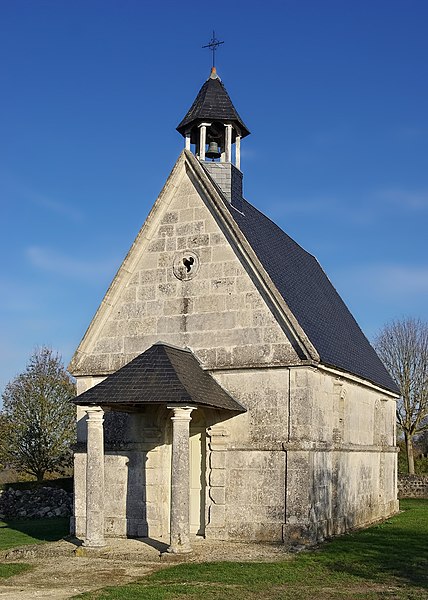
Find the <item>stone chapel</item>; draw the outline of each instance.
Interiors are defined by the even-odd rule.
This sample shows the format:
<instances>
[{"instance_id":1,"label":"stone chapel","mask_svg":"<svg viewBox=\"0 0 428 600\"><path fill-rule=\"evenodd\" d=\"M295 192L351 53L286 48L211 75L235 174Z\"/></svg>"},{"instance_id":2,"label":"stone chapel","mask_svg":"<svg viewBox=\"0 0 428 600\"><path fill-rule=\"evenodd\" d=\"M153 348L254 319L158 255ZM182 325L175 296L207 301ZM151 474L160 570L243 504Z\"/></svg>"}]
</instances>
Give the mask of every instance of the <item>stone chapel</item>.
<instances>
[{"instance_id":1,"label":"stone chapel","mask_svg":"<svg viewBox=\"0 0 428 600\"><path fill-rule=\"evenodd\" d=\"M316 259L243 197L240 144L250 133L237 111L214 67L178 128L186 144L68 367L77 381L77 443L75 451L75 485L72 530L89 547L103 547L106 537L147 537L165 540L171 553L191 552L194 535L210 539L309 543L384 519L397 511L395 414L398 389Z\"/></svg>"}]
</instances>

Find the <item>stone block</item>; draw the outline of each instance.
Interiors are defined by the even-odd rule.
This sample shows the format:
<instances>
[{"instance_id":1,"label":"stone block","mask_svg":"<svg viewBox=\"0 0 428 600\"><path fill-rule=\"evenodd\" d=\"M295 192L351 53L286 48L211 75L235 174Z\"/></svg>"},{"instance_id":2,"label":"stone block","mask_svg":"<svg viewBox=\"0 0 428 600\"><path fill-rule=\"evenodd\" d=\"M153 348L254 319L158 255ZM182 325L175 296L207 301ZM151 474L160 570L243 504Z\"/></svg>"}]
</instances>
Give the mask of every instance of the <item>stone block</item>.
<instances>
[{"instance_id":1,"label":"stone block","mask_svg":"<svg viewBox=\"0 0 428 600\"><path fill-rule=\"evenodd\" d=\"M209 507L209 523L211 527L220 527L224 526L225 522L225 517L226 513L224 505L211 504Z\"/></svg>"},{"instance_id":2,"label":"stone block","mask_svg":"<svg viewBox=\"0 0 428 600\"><path fill-rule=\"evenodd\" d=\"M197 350L197 354L198 358L202 364L205 368L215 366L216 362L216 350L214 349L206 349L205 348Z\"/></svg>"},{"instance_id":3,"label":"stone block","mask_svg":"<svg viewBox=\"0 0 428 600\"><path fill-rule=\"evenodd\" d=\"M235 283L236 279L233 277L224 277L220 278L214 278L211 282L211 292L214 294L231 294L235 293Z\"/></svg>"},{"instance_id":4,"label":"stone block","mask_svg":"<svg viewBox=\"0 0 428 600\"><path fill-rule=\"evenodd\" d=\"M220 487L225 486L226 482L226 473L225 469L212 469L210 475L209 479L210 481L210 485L214 487Z\"/></svg>"},{"instance_id":5,"label":"stone block","mask_svg":"<svg viewBox=\"0 0 428 600\"><path fill-rule=\"evenodd\" d=\"M178 211L169 211L171 212L166 212L161 221L162 224L168 224L177 223L179 220L179 215Z\"/></svg>"},{"instance_id":6,"label":"stone block","mask_svg":"<svg viewBox=\"0 0 428 600\"><path fill-rule=\"evenodd\" d=\"M220 263L212 263L207 266L207 276L211 278L222 278L224 274L224 267L223 263L218 262Z\"/></svg>"},{"instance_id":7,"label":"stone block","mask_svg":"<svg viewBox=\"0 0 428 600\"><path fill-rule=\"evenodd\" d=\"M183 330L184 316L180 315L178 316L160 317L157 322L157 334L170 333L177 333Z\"/></svg>"},{"instance_id":8,"label":"stone block","mask_svg":"<svg viewBox=\"0 0 428 600\"><path fill-rule=\"evenodd\" d=\"M264 308L264 304L262 299L257 292L247 292L246 297L246 304L247 308L255 309L260 308ZM249 281L253 285L249 279L239 278L237 281L237 291L244 291L240 289L240 285L244 281Z\"/></svg>"},{"instance_id":9,"label":"stone block","mask_svg":"<svg viewBox=\"0 0 428 600\"><path fill-rule=\"evenodd\" d=\"M133 337L128 337L124 338L124 353L130 354L134 357L140 354L146 350L151 345L150 340L154 338L146 337L135 336ZM118 364L120 363L119 359L117 363Z\"/></svg>"},{"instance_id":10,"label":"stone block","mask_svg":"<svg viewBox=\"0 0 428 600\"><path fill-rule=\"evenodd\" d=\"M255 293L254 290L254 285L249 277L243 276L239 277L237 277L236 282L236 292L239 293ZM249 308L253 308L252 304L246 299L246 304Z\"/></svg>"},{"instance_id":11,"label":"stone block","mask_svg":"<svg viewBox=\"0 0 428 600\"><path fill-rule=\"evenodd\" d=\"M234 347L232 351L232 363L236 366L258 365L262 362L268 362L270 354L270 345L246 345L248 346Z\"/></svg>"},{"instance_id":12,"label":"stone block","mask_svg":"<svg viewBox=\"0 0 428 600\"><path fill-rule=\"evenodd\" d=\"M135 302L133 303L125 303L121 304L114 316L115 320L125 320L143 318L146 316L146 302Z\"/></svg>"},{"instance_id":13,"label":"stone block","mask_svg":"<svg viewBox=\"0 0 428 600\"><path fill-rule=\"evenodd\" d=\"M128 286L123 292L121 299L126 302L132 302L136 300L136 286Z\"/></svg>"},{"instance_id":14,"label":"stone block","mask_svg":"<svg viewBox=\"0 0 428 600\"><path fill-rule=\"evenodd\" d=\"M158 268L165 269L169 269L172 265L172 258L170 252L163 252L158 255L157 264Z\"/></svg>"},{"instance_id":15,"label":"stone block","mask_svg":"<svg viewBox=\"0 0 428 600\"><path fill-rule=\"evenodd\" d=\"M102 338L97 341L93 352L100 353L106 353L123 352L123 338Z\"/></svg>"},{"instance_id":16,"label":"stone block","mask_svg":"<svg viewBox=\"0 0 428 600\"><path fill-rule=\"evenodd\" d=\"M144 302L148 300L153 300L156 296L156 292L157 288L155 285L151 284L152 285L146 285L138 286L137 291L137 301L142 302Z\"/></svg>"},{"instance_id":17,"label":"stone block","mask_svg":"<svg viewBox=\"0 0 428 600\"><path fill-rule=\"evenodd\" d=\"M168 316L173 315L180 315L187 314L193 312L193 304L194 300L191 298L182 297L180 298L165 299L164 304L164 315Z\"/></svg>"},{"instance_id":18,"label":"stone block","mask_svg":"<svg viewBox=\"0 0 428 600\"><path fill-rule=\"evenodd\" d=\"M210 216L209 212L205 206L198 206L193 209L194 211L194 219L197 220L204 220L210 217Z\"/></svg>"},{"instance_id":19,"label":"stone block","mask_svg":"<svg viewBox=\"0 0 428 600\"><path fill-rule=\"evenodd\" d=\"M200 313L223 312L226 308L225 296L213 296L203 296L195 298L195 313Z\"/></svg>"},{"instance_id":20,"label":"stone block","mask_svg":"<svg viewBox=\"0 0 428 600\"><path fill-rule=\"evenodd\" d=\"M164 268L155 268L153 269L147 269L140 272L140 284L143 285L161 283L166 281L166 272Z\"/></svg>"},{"instance_id":21,"label":"stone block","mask_svg":"<svg viewBox=\"0 0 428 600\"><path fill-rule=\"evenodd\" d=\"M200 234L198 235L194 235L187 237L187 247L190 249L197 248L210 245L209 244L209 234Z\"/></svg>"},{"instance_id":22,"label":"stone block","mask_svg":"<svg viewBox=\"0 0 428 600\"><path fill-rule=\"evenodd\" d=\"M147 317L137 321L130 321L131 328L128 335L138 335L143 334L144 336L149 335L153 335L157 333L157 321L158 321L156 317Z\"/></svg>"},{"instance_id":23,"label":"stone block","mask_svg":"<svg viewBox=\"0 0 428 600\"><path fill-rule=\"evenodd\" d=\"M161 225L158 230L158 236L163 237L172 237L174 234L174 225L170 224L166 225Z\"/></svg>"},{"instance_id":24,"label":"stone block","mask_svg":"<svg viewBox=\"0 0 428 600\"><path fill-rule=\"evenodd\" d=\"M163 314L163 301L161 300L151 300L146 302L146 311L148 316L158 316L162 314Z\"/></svg>"},{"instance_id":25,"label":"stone block","mask_svg":"<svg viewBox=\"0 0 428 600\"><path fill-rule=\"evenodd\" d=\"M183 208L179 210L179 223L193 222L195 218L194 215L194 208L183 207ZM177 225L178 228L181 225Z\"/></svg>"},{"instance_id":26,"label":"stone block","mask_svg":"<svg viewBox=\"0 0 428 600\"><path fill-rule=\"evenodd\" d=\"M192 222L183 222L176 226L176 234L178 237L189 236L200 234L204 232L204 221L194 221ZM186 209L192 211L194 209ZM179 212L184 212L183 210Z\"/></svg>"},{"instance_id":27,"label":"stone block","mask_svg":"<svg viewBox=\"0 0 428 600\"><path fill-rule=\"evenodd\" d=\"M230 366L232 363L232 353L231 349L223 348L216 348L216 363L217 367L222 366Z\"/></svg>"},{"instance_id":28,"label":"stone block","mask_svg":"<svg viewBox=\"0 0 428 600\"><path fill-rule=\"evenodd\" d=\"M178 237L177 239L176 237L176 242L177 250L184 250L188 248L187 237Z\"/></svg>"},{"instance_id":29,"label":"stone block","mask_svg":"<svg viewBox=\"0 0 428 600\"><path fill-rule=\"evenodd\" d=\"M148 246L147 251L151 253L154 252L160 252L165 251L165 239L162 237L156 239L151 241Z\"/></svg>"},{"instance_id":30,"label":"stone block","mask_svg":"<svg viewBox=\"0 0 428 600\"><path fill-rule=\"evenodd\" d=\"M218 232L218 226L216 225L214 232L210 233L210 242L211 246L222 246L227 244L227 241L223 234Z\"/></svg>"},{"instance_id":31,"label":"stone block","mask_svg":"<svg viewBox=\"0 0 428 600\"><path fill-rule=\"evenodd\" d=\"M211 487L210 490L210 497L213 502L218 505L225 505L226 491L224 487Z\"/></svg>"},{"instance_id":32,"label":"stone block","mask_svg":"<svg viewBox=\"0 0 428 600\"><path fill-rule=\"evenodd\" d=\"M166 241L166 245L165 247L166 251L170 251L168 252L175 251L177 248L177 239L174 237L170 238L167 238Z\"/></svg>"},{"instance_id":33,"label":"stone block","mask_svg":"<svg viewBox=\"0 0 428 600\"><path fill-rule=\"evenodd\" d=\"M254 331L258 331L254 327L252 323L253 319L253 312L250 310L244 308L238 311L237 318L237 325L240 327L250 328ZM261 339L261 331L259 329L258 338Z\"/></svg>"},{"instance_id":34,"label":"stone block","mask_svg":"<svg viewBox=\"0 0 428 600\"><path fill-rule=\"evenodd\" d=\"M230 246L217 246L213 251L212 258L213 262L224 262L236 260L236 256L233 250Z\"/></svg>"},{"instance_id":35,"label":"stone block","mask_svg":"<svg viewBox=\"0 0 428 600\"><path fill-rule=\"evenodd\" d=\"M187 282L186 281L187 287L187 291L189 296L197 296L208 295L210 292L210 281L202 279L198 277L198 278L193 279ZM202 267L201 270L202 272Z\"/></svg>"},{"instance_id":36,"label":"stone block","mask_svg":"<svg viewBox=\"0 0 428 600\"><path fill-rule=\"evenodd\" d=\"M158 286L158 297L160 298L176 296L177 294L177 283L171 282L170 283L160 284Z\"/></svg>"},{"instance_id":37,"label":"stone block","mask_svg":"<svg viewBox=\"0 0 428 600\"><path fill-rule=\"evenodd\" d=\"M106 322L102 329L101 337L114 337L118 334L119 322L117 321L108 321Z\"/></svg>"},{"instance_id":38,"label":"stone block","mask_svg":"<svg viewBox=\"0 0 428 600\"><path fill-rule=\"evenodd\" d=\"M235 260L234 261L230 260L232 261L227 261L223 263L223 267L224 275L226 276L230 276L235 277L244 275L243 274L243 270L241 265Z\"/></svg>"},{"instance_id":39,"label":"stone block","mask_svg":"<svg viewBox=\"0 0 428 600\"><path fill-rule=\"evenodd\" d=\"M210 465L212 469L225 468L226 464L226 452L224 451L212 451L210 455Z\"/></svg>"},{"instance_id":40,"label":"stone block","mask_svg":"<svg viewBox=\"0 0 428 600\"><path fill-rule=\"evenodd\" d=\"M234 312L228 312L216 313L212 312L210 313L205 313L201 315L197 314L189 315L187 321L187 328L189 332L194 331L215 331L225 329L232 329L235 325L236 317Z\"/></svg>"}]
</instances>

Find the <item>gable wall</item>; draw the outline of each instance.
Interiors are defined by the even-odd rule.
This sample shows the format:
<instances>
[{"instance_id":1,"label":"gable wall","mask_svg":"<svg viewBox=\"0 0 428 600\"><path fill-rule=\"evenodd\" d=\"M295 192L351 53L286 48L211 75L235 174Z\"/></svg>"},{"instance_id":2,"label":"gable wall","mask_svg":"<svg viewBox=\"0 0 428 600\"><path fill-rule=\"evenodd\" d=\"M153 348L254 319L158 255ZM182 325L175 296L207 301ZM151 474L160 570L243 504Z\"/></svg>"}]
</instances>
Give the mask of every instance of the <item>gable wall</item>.
<instances>
[{"instance_id":1,"label":"gable wall","mask_svg":"<svg viewBox=\"0 0 428 600\"><path fill-rule=\"evenodd\" d=\"M173 197L162 207L159 221L150 234L150 240L140 240L139 247L133 250L140 253L140 257L132 273L120 282L122 289L103 326L99 327L79 361L72 364L73 375L94 375L112 373L159 340L182 347L189 346L207 368L234 367L300 363L296 353L265 303L219 227L188 177L185 174ZM174 256L186 250L194 252L200 260L199 272L192 280L180 281L173 273Z\"/></svg>"}]
</instances>

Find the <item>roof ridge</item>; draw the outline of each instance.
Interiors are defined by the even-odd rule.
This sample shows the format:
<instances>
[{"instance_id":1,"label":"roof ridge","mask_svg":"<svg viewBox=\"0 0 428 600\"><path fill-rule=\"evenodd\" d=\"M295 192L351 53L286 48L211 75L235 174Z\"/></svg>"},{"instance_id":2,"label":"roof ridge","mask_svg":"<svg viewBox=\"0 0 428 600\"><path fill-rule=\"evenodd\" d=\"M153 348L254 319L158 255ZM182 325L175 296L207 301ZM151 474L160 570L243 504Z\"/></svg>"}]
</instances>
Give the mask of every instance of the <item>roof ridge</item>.
<instances>
[{"instance_id":1,"label":"roof ridge","mask_svg":"<svg viewBox=\"0 0 428 600\"><path fill-rule=\"evenodd\" d=\"M190 353L192 354L192 351L187 347L182 348L182 347L160 340L156 342L150 347L157 346L161 346L174 349L177 350Z\"/></svg>"}]
</instances>

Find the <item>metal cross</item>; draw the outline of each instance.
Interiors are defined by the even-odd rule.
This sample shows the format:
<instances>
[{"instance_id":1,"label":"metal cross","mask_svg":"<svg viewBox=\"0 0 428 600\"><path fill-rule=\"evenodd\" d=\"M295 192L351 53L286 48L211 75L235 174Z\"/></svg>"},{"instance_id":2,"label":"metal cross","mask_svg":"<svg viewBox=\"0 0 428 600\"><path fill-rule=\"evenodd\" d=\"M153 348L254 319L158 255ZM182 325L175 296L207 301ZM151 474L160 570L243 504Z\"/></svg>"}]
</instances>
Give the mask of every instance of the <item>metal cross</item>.
<instances>
[{"instance_id":1,"label":"metal cross","mask_svg":"<svg viewBox=\"0 0 428 600\"><path fill-rule=\"evenodd\" d=\"M219 41L215 36L215 32L213 29L213 34L209 44L201 47L204 48L209 48L212 52L212 66L215 67L215 53L218 48L218 46L224 43L224 41Z\"/></svg>"}]
</instances>

